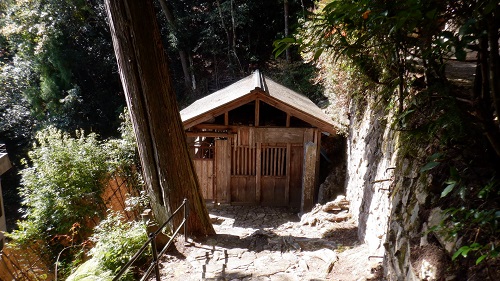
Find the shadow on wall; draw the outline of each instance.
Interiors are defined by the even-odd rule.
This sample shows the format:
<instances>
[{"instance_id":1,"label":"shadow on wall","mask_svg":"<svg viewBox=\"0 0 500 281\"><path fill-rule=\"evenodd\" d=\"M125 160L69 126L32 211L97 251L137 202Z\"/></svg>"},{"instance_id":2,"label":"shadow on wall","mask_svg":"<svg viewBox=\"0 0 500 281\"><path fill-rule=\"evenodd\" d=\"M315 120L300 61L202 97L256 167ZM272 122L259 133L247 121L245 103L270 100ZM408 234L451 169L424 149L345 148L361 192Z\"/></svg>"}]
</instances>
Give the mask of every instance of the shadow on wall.
<instances>
[{"instance_id":1,"label":"shadow on wall","mask_svg":"<svg viewBox=\"0 0 500 281\"><path fill-rule=\"evenodd\" d=\"M347 199L351 202L351 212L358 221L358 239L367 243L372 254L383 250L381 241L385 239L389 212L389 187L392 183L392 164L394 152L394 131L388 128L387 117L383 108L362 104L356 104L351 107L351 121L349 135L346 188Z\"/></svg>"},{"instance_id":2,"label":"shadow on wall","mask_svg":"<svg viewBox=\"0 0 500 281\"><path fill-rule=\"evenodd\" d=\"M378 170L382 157L384 156L381 150L381 142L383 141L383 137L386 125L386 121L382 117L380 113L375 114L368 114L370 117L368 123L370 125L368 133L365 138L365 143L364 158L367 162L367 171L363 178L364 183L363 186L363 195L359 211L358 230L359 237L361 240L365 240L368 221L371 211L374 194L378 190L375 190L377 170Z\"/></svg>"}]
</instances>

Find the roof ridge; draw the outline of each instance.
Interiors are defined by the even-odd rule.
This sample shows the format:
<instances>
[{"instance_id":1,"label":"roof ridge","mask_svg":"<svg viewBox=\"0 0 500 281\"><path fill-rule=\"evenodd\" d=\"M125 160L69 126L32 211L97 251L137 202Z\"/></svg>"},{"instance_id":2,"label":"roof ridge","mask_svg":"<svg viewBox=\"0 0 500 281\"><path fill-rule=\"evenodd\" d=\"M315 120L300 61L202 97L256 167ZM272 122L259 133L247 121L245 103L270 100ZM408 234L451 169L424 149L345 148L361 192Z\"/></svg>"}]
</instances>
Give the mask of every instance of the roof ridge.
<instances>
[{"instance_id":1,"label":"roof ridge","mask_svg":"<svg viewBox=\"0 0 500 281\"><path fill-rule=\"evenodd\" d=\"M265 81L265 77L258 68L253 73L254 84L255 88L258 88L268 94L268 91L267 86Z\"/></svg>"}]
</instances>

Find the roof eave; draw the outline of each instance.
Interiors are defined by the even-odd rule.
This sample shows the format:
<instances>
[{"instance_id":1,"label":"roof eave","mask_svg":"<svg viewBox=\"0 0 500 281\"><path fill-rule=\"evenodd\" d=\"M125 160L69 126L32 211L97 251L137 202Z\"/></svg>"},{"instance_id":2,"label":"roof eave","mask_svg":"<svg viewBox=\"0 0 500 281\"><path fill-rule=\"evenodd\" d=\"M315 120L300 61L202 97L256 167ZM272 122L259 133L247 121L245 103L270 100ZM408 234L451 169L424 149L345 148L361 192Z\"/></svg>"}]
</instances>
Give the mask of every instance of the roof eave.
<instances>
[{"instance_id":1,"label":"roof eave","mask_svg":"<svg viewBox=\"0 0 500 281\"><path fill-rule=\"evenodd\" d=\"M277 99L262 92L260 92L259 98L265 101L269 104L289 114L309 123L314 126L322 130L331 134L336 134L337 132L334 125L316 117L316 116L312 115L292 106L288 104L284 103Z\"/></svg>"},{"instance_id":2,"label":"roof eave","mask_svg":"<svg viewBox=\"0 0 500 281\"><path fill-rule=\"evenodd\" d=\"M323 131L327 132L331 134L336 134L337 130L335 129L334 125L324 121L314 116L282 102L274 97L269 96L266 92L259 88L254 90L237 100L225 104L211 110L201 115L183 121L184 128L188 129L194 126L212 119L226 112L234 109L254 100L260 99L277 108L289 114L307 122Z\"/></svg>"}]
</instances>

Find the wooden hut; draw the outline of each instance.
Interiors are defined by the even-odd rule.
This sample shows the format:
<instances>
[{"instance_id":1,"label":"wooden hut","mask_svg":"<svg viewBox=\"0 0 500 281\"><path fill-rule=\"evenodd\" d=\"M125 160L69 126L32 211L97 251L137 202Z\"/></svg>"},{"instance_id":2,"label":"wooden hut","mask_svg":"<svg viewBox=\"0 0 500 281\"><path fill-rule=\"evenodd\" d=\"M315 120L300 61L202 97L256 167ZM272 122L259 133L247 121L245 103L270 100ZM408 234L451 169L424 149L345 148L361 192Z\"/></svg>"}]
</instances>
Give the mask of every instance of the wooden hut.
<instances>
[{"instance_id":1,"label":"wooden hut","mask_svg":"<svg viewBox=\"0 0 500 281\"><path fill-rule=\"evenodd\" d=\"M252 75L242 79L227 87L196 101L180 112L204 198L216 203L244 204L276 206L288 206L305 211L313 207L314 190L317 184L320 159L321 132L335 134L335 128L330 118L308 98L281 85L255 71Z\"/></svg>"}]
</instances>

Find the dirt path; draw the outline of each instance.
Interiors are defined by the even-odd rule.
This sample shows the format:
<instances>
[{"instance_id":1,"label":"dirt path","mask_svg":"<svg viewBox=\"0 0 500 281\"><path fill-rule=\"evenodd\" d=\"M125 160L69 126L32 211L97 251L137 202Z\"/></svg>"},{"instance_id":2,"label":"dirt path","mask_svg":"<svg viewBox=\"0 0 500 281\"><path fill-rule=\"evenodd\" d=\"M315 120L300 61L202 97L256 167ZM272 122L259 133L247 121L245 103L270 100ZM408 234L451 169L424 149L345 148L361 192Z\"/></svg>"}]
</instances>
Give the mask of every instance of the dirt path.
<instances>
[{"instance_id":1,"label":"dirt path","mask_svg":"<svg viewBox=\"0 0 500 281\"><path fill-rule=\"evenodd\" d=\"M252 207L242 206L221 206L209 209L217 235L187 247L181 243L177 243L178 254L165 257L161 268L162 280L261 280L344 280L377 280L370 271L375 261L368 260L368 251L366 247L357 243L357 228L351 221L346 221L334 223L309 216L307 220L300 221L298 216L285 208Z\"/></svg>"}]
</instances>

